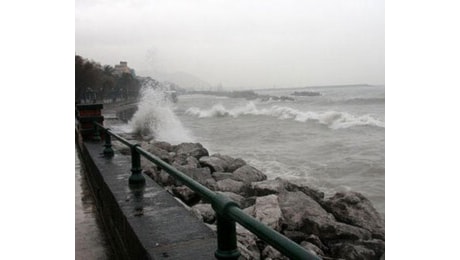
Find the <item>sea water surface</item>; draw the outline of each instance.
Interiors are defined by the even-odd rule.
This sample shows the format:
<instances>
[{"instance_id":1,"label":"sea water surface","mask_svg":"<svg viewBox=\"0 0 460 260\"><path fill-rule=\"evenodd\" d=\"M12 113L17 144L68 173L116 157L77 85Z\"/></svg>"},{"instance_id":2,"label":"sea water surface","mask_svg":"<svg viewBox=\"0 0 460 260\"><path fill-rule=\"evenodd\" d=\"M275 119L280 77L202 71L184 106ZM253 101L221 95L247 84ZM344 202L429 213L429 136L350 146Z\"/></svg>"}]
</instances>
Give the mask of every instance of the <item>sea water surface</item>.
<instances>
[{"instance_id":1,"label":"sea water surface","mask_svg":"<svg viewBox=\"0 0 460 260\"><path fill-rule=\"evenodd\" d=\"M316 187L330 196L338 191L351 190L361 192L372 201L377 210L384 216L385 206L385 86L357 85L298 89L280 89L256 90L258 94L293 97L295 101L272 101L248 100L241 98L230 98L207 95L180 95L177 103L173 104L155 94L155 91L145 91L137 112L130 123L131 129L151 129L144 134L155 133L155 139L176 143L191 141L201 143L209 150L210 154L219 153L242 158L255 167L263 171L270 179L280 177ZM321 96L292 96L293 91L311 91L320 92Z\"/></svg>"}]
</instances>

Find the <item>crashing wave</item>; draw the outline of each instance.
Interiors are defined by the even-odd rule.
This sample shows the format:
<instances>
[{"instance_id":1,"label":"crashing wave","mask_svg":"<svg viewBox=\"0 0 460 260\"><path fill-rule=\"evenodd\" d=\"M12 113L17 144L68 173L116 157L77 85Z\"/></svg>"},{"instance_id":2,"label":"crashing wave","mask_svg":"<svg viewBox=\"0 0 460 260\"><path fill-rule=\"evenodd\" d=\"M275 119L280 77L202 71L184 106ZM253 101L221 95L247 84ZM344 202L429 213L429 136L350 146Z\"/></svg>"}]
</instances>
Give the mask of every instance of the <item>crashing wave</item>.
<instances>
[{"instance_id":1,"label":"crashing wave","mask_svg":"<svg viewBox=\"0 0 460 260\"><path fill-rule=\"evenodd\" d=\"M237 107L230 109L225 108L222 104L215 105L209 109L201 109L196 107L192 107L187 110L185 114L196 116L200 118L219 117L223 117L230 116L235 118L244 115L269 116L284 120L289 119L301 122L306 122L312 120L328 126L332 129L349 128L355 126L372 126L384 128L384 122L381 121L369 115L356 116L346 112L328 111L324 112L302 111L288 107L275 105L268 108L258 108L252 101L241 107Z\"/></svg>"},{"instance_id":2,"label":"crashing wave","mask_svg":"<svg viewBox=\"0 0 460 260\"><path fill-rule=\"evenodd\" d=\"M189 142L193 141L193 139L188 131L183 126L175 114L173 105L167 93L159 88L155 88L147 84L142 86L141 95L141 99L138 105L138 109L128 124L130 125L134 132L140 135L145 139L152 139L152 138L172 143Z\"/></svg>"}]
</instances>

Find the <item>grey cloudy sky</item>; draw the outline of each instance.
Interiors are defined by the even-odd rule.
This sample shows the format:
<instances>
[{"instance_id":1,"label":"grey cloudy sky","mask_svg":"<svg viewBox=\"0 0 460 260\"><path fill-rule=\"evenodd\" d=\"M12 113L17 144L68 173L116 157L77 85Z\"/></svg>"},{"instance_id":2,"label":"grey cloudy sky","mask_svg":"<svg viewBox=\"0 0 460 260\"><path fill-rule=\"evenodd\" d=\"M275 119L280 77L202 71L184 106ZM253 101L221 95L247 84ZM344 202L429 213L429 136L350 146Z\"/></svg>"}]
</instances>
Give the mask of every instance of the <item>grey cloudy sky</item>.
<instances>
[{"instance_id":1,"label":"grey cloudy sky","mask_svg":"<svg viewBox=\"0 0 460 260\"><path fill-rule=\"evenodd\" d=\"M76 0L75 18L76 54L106 64L114 65L124 60L141 75L153 70L168 73L180 71L192 74L214 85L222 83L224 87L284 87L359 83L384 84L385 43L384 16L384 0L194 0Z\"/></svg>"}]
</instances>

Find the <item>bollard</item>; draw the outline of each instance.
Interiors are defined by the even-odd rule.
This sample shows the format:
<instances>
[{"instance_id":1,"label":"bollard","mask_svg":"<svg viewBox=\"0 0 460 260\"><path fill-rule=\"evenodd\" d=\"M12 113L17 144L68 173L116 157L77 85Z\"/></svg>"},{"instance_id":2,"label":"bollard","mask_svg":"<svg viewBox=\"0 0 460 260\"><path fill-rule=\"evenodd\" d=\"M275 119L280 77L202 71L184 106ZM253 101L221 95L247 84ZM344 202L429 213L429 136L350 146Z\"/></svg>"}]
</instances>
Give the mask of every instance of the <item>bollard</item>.
<instances>
[{"instance_id":1,"label":"bollard","mask_svg":"<svg viewBox=\"0 0 460 260\"><path fill-rule=\"evenodd\" d=\"M114 152L112 148L111 141L111 135L109 133L109 129L108 127L105 131L105 142L104 147L105 147L103 151L104 157L110 158L114 156Z\"/></svg>"},{"instance_id":2,"label":"bollard","mask_svg":"<svg viewBox=\"0 0 460 260\"><path fill-rule=\"evenodd\" d=\"M145 185L145 179L142 173L141 163L140 156L139 152L136 149L137 146L141 146L139 144L135 144L130 147L131 149L132 168L131 169L132 174L129 178L129 184L134 185Z\"/></svg>"}]
</instances>

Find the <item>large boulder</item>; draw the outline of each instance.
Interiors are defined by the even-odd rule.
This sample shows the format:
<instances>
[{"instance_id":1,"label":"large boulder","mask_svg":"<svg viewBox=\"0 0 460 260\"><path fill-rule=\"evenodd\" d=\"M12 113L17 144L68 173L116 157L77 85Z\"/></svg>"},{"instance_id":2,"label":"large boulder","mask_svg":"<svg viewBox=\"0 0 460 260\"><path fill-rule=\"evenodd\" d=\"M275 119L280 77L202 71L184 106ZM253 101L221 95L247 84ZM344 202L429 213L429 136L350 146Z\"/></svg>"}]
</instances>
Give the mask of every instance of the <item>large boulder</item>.
<instances>
[{"instance_id":1,"label":"large boulder","mask_svg":"<svg viewBox=\"0 0 460 260\"><path fill-rule=\"evenodd\" d=\"M185 165L192 168L199 168L200 166L199 160L192 156L189 156L187 157L185 163L186 161Z\"/></svg>"},{"instance_id":2,"label":"large boulder","mask_svg":"<svg viewBox=\"0 0 460 260\"><path fill-rule=\"evenodd\" d=\"M215 185L215 181L213 178L209 169L210 168L197 168L185 166L174 165L177 170L185 174L195 180L201 184L206 186L210 183L214 183ZM175 185L181 185L181 181L177 181Z\"/></svg>"},{"instance_id":3,"label":"large boulder","mask_svg":"<svg viewBox=\"0 0 460 260\"><path fill-rule=\"evenodd\" d=\"M312 254L318 256L323 256L325 255L323 251L317 246L314 244L307 241L302 241L300 245Z\"/></svg>"},{"instance_id":4,"label":"large boulder","mask_svg":"<svg viewBox=\"0 0 460 260\"><path fill-rule=\"evenodd\" d=\"M159 184L163 186L169 186L176 185L177 182L175 178L164 170L161 170L160 172L155 179L155 181Z\"/></svg>"},{"instance_id":5,"label":"large boulder","mask_svg":"<svg viewBox=\"0 0 460 260\"><path fill-rule=\"evenodd\" d=\"M200 143L181 143L173 148L173 153L174 151L177 155L180 154L184 154L192 156L198 159L204 156L209 156L209 153L207 149L203 147Z\"/></svg>"},{"instance_id":6,"label":"large boulder","mask_svg":"<svg viewBox=\"0 0 460 260\"><path fill-rule=\"evenodd\" d=\"M378 239L372 239L370 240L363 240L353 241L352 243L354 244L363 246L369 249L374 251L376 254L376 255L381 257L384 255L385 251L385 241Z\"/></svg>"},{"instance_id":7,"label":"large boulder","mask_svg":"<svg viewBox=\"0 0 460 260\"><path fill-rule=\"evenodd\" d=\"M235 202L239 203L238 204L245 199L244 197L238 194L231 192L221 191L217 191L216 193L224 196L228 198L229 198Z\"/></svg>"},{"instance_id":8,"label":"large boulder","mask_svg":"<svg viewBox=\"0 0 460 260\"><path fill-rule=\"evenodd\" d=\"M213 224L214 223L216 219L215 212L212 207L211 204L197 204L192 207L191 208L192 213L204 222L209 224Z\"/></svg>"},{"instance_id":9,"label":"large boulder","mask_svg":"<svg viewBox=\"0 0 460 260\"><path fill-rule=\"evenodd\" d=\"M328 241L340 239L353 241L354 240L367 240L371 238L371 233L365 229L339 222L331 221L324 219L307 218L305 221L305 225L303 230L308 233L311 233L319 236L322 241Z\"/></svg>"},{"instance_id":10,"label":"large boulder","mask_svg":"<svg viewBox=\"0 0 460 260\"><path fill-rule=\"evenodd\" d=\"M150 153L154 155L160 159L168 163L171 163L172 159L168 151L163 149L159 147L149 143L143 142L141 145L142 148Z\"/></svg>"},{"instance_id":11,"label":"large boulder","mask_svg":"<svg viewBox=\"0 0 460 260\"><path fill-rule=\"evenodd\" d=\"M238 180L243 182L248 183L266 180L267 176L257 169L249 165L244 165L233 172L233 174L234 178Z\"/></svg>"},{"instance_id":12,"label":"large boulder","mask_svg":"<svg viewBox=\"0 0 460 260\"><path fill-rule=\"evenodd\" d=\"M172 156L172 163L176 165L187 166L193 168L199 168L200 166L199 160L194 157L186 154L174 154L176 155Z\"/></svg>"},{"instance_id":13,"label":"large boulder","mask_svg":"<svg viewBox=\"0 0 460 260\"><path fill-rule=\"evenodd\" d=\"M187 164L187 160L186 162L187 157L189 157L189 155L185 154L175 154L175 152L173 157L172 155L172 163L175 164L179 165L183 165Z\"/></svg>"},{"instance_id":14,"label":"large boulder","mask_svg":"<svg viewBox=\"0 0 460 260\"><path fill-rule=\"evenodd\" d=\"M324 197L324 193L317 190L306 185L298 184L292 182L278 177L277 178L258 182L254 182L251 184L251 188L256 196L263 196L271 194L279 194L280 192L287 191L293 192L300 191L304 193L308 196L312 198L319 203L321 203Z\"/></svg>"},{"instance_id":15,"label":"large boulder","mask_svg":"<svg viewBox=\"0 0 460 260\"><path fill-rule=\"evenodd\" d=\"M285 225L287 230L293 230L304 231L305 227L304 226L307 219L311 219L310 221L314 222L319 224L325 222L333 222L334 220L332 216L325 210L313 199L302 192L298 191L294 192L284 192L279 194L279 204L283 214L284 220Z\"/></svg>"},{"instance_id":16,"label":"large boulder","mask_svg":"<svg viewBox=\"0 0 460 260\"><path fill-rule=\"evenodd\" d=\"M282 234L291 240L299 244L301 243L299 242L305 241L308 237L308 235L303 232L292 230L284 230Z\"/></svg>"},{"instance_id":17,"label":"large boulder","mask_svg":"<svg viewBox=\"0 0 460 260\"><path fill-rule=\"evenodd\" d=\"M258 196L264 196L272 194L278 194L281 192L285 191L287 182L284 180L279 178L275 178L277 179L266 180L258 182L252 182L251 185L251 191L254 193L251 195Z\"/></svg>"},{"instance_id":18,"label":"large boulder","mask_svg":"<svg viewBox=\"0 0 460 260\"><path fill-rule=\"evenodd\" d=\"M200 201L201 197L195 192L189 188L187 186L183 185L184 186L172 187L172 191L175 196L176 196L184 202L189 206L192 206L196 204Z\"/></svg>"},{"instance_id":19,"label":"large boulder","mask_svg":"<svg viewBox=\"0 0 460 260\"><path fill-rule=\"evenodd\" d=\"M300 191L304 193L308 196L312 198L316 201L321 204L324 198L324 192L319 191L306 185L302 184L297 184L292 181L290 181L282 180L284 181L286 190L294 192L296 191Z\"/></svg>"},{"instance_id":20,"label":"large boulder","mask_svg":"<svg viewBox=\"0 0 460 260\"><path fill-rule=\"evenodd\" d=\"M281 227L283 220L282 214L278 200L278 196L273 194L262 197L257 197L254 206L254 217L262 223L279 232L281 231Z\"/></svg>"},{"instance_id":21,"label":"large boulder","mask_svg":"<svg viewBox=\"0 0 460 260\"><path fill-rule=\"evenodd\" d=\"M244 160L240 158L237 158L228 163L228 166L227 171L229 172L233 172L239 168L247 164Z\"/></svg>"},{"instance_id":22,"label":"large boulder","mask_svg":"<svg viewBox=\"0 0 460 260\"><path fill-rule=\"evenodd\" d=\"M225 171L232 172L241 167L247 164L244 160L240 158L236 158L236 159L230 156L217 153L218 154L213 154L212 157L216 157L226 162L226 166L224 169Z\"/></svg>"},{"instance_id":23,"label":"large boulder","mask_svg":"<svg viewBox=\"0 0 460 260\"><path fill-rule=\"evenodd\" d=\"M216 181L218 181L226 179L234 179L233 177L233 173L227 172L213 172L212 175Z\"/></svg>"},{"instance_id":24,"label":"large boulder","mask_svg":"<svg viewBox=\"0 0 460 260\"><path fill-rule=\"evenodd\" d=\"M379 214L368 199L358 192L349 191L347 192L339 192L324 202L324 207L335 216L336 219L340 221L351 225L360 227L370 231L375 238L384 239L385 235L384 228L384 222Z\"/></svg>"},{"instance_id":25,"label":"large boulder","mask_svg":"<svg viewBox=\"0 0 460 260\"><path fill-rule=\"evenodd\" d=\"M305 241L310 243L313 244L319 248L324 252L328 251L329 249L321 240L319 237L313 234L310 234L305 240Z\"/></svg>"},{"instance_id":26,"label":"large boulder","mask_svg":"<svg viewBox=\"0 0 460 260\"><path fill-rule=\"evenodd\" d=\"M359 245L347 243L337 243L339 244L332 245L331 248L331 252L334 257L341 258L349 260L378 260L381 258L374 251L362 245Z\"/></svg>"},{"instance_id":27,"label":"large boulder","mask_svg":"<svg viewBox=\"0 0 460 260\"><path fill-rule=\"evenodd\" d=\"M211 172L224 172L227 167L227 162L224 160L217 157L204 156L199 159L199 161L201 166L210 168Z\"/></svg>"},{"instance_id":28,"label":"large boulder","mask_svg":"<svg viewBox=\"0 0 460 260\"><path fill-rule=\"evenodd\" d=\"M240 181L236 181L231 179L223 179L225 180L218 181L217 184L217 189L218 191L231 192L245 196L244 195L246 194L248 187L246 184Z\"/></svg>"},{"instance_id":29,"label":"large boulder","mask_svg":"<svg viewBox=\"0 0 460 260\"><path fill-rule=\"evenodd\" d=\"M227 162L228 163L234 160L234 158L230 156L226 155L223 155L219 153L216 153L211 155L213 157L217 157Z\"/></svg>"},{"instance_id":30,"label":"large boulder","mask_svg":"<svg viewBox=\"0 0 460 260\"><path fill-rule=\"evenodd\" d=\"M370 239L371 235L367 230L357 227L338 222L324 209L313 199L302 192L298 191L296 192L284 192L279 194L279 202L283 215L284 221L284 225L287 230L296 230L311 234L315 234L322 240L347 239L355 240L362 239Z\"/></svg>"},{"instance_id":31,"label":"large boulder","mask_svg":"<svg viewBox=\"0 0 460 260\"><path fill-rule=\"evenodd\" d=\"M231 164L235 159L232 157L227 155L223 155L218 153L211 155L211 157L219 158L221 160L225 162L225 164L224 171L228 171L228 167L230 163Z\"/></svg>"},{"instance_id":32,"label":"large boulder","mask_svg":"<svg viewBox=\"0 0 460 260\"><path fill-rule=\"evenodd\" d=\"M246 198L238 194L231 192L226 192L218 191L215 193L225 196L233 201L237 203L240 208L246 208L248 203Z\"/></svg>"},{"instance_id":33,"label":"large boulder","mask_svg":"<svg viewBox=\"0 0 460 260\"><path fill-rule=\"evenodd\" d=\"M162 141L154 141L152 144L152 145L168 152L172 152L173 151L173 147L170 143Z\"/></svg>"},{"instance_id":34,"label":"large boulder","mask_svg":"<svg viewBox=\"0 0 460 260\"><path fill-rule=\"evenodd\" d=\"M321 241L319 237L313 234L309 235L303 232L297 231L292 231L286 230L282 233L290 239L295 242L302 245L302 242L308 242L314 245L318 248L323 252L327 251L328 247Z\"/></svg>"},{"instance_id":35,"label":"large boulder","mask_svg":"<svg viewBox=\"0 0 460 260\"><path fill-rule=\"evenodd\" d=\"M258 241L258 238L252 233L239 224L237 222L236 226L237 238L237 246L241 254L242 259L253 260L257 260L261 259L260 256L260 252L257 241Z\"/></svg>"},{"instance_id":36,"label":"large boulder","mask_svg":"<svg viewBox=\"0 0 460 260\"><path fill-rule=\"evenodd\" d=\"M142 164L142 160L141 162L142 168L143 169L143 173L150 177L152 179L156 182L159 183L158 178L160 173L160 169L154 164L152 163L146 164Z\"/></svg>"},{"instance_id":37,"label":"large boulder","mask_svg":"<svg viewBox=\"0 0 460 260\"><path fill-rule=\"evenodd\" d=\"M262 250L261 254L262 258L260 259L273 260L289 260L289 258L280 253L280 252L273 247L269 245Z\"/></svg>"}]
</instances>

